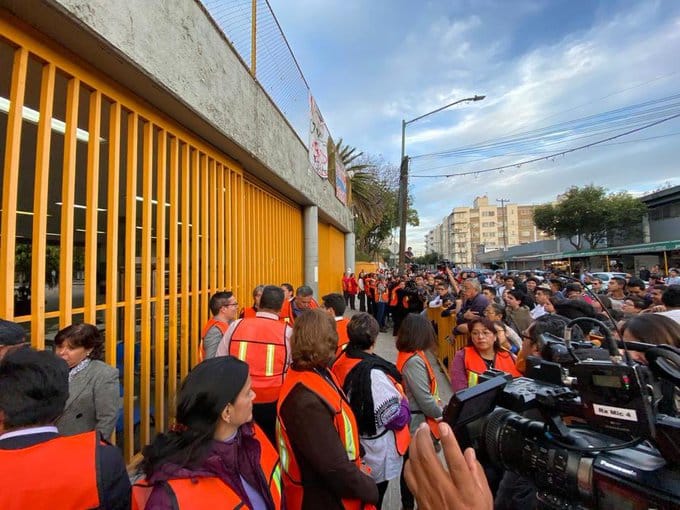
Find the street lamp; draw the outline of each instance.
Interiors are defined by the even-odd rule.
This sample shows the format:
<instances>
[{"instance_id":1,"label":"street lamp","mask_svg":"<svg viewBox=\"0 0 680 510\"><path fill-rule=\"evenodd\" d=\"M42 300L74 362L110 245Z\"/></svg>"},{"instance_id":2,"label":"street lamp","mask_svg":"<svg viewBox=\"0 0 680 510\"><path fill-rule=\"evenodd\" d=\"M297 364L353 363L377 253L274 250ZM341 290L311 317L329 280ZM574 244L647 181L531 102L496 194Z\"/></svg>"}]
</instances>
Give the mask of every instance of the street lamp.
<instances>
[{"instance_id":1,"label":"street lamp","mask_svg":"<svg viewBox=\"0 0 680 510\"><path fill-rule=\"evenodd\" d=\"M473 97L458 100L415 118L408 121L402 120L401 154L401 158L399 190L399 206L398 210L399 214L400 233L399 240L399 267L404 269L404 255L406 247L406 231L408 200L408 172L409 158L405 154L405 130L407 125L422 119L428 116L446 109L460 103L472 101L480 101L484 99L485 95L476 95Z\"/></svg>"}]
</instances>

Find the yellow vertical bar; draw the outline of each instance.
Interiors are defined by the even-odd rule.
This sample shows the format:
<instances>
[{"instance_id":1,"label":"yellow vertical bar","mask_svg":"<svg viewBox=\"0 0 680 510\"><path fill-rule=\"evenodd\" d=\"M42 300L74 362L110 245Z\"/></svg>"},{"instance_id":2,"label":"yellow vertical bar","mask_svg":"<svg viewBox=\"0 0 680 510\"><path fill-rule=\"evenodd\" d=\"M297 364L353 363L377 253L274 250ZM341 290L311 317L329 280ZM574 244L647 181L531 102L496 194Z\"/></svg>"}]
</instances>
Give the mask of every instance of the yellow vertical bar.
<instances>
[{"instance_id":1,"label":"yellow vertical bar","mask_svg":"<svg viewBox=\"0 0 680 510\"><path fill-rule=\"evenodd\" d=\"M231 251L233 246L233 222L232 171L228 166L223 166L224 176L224 181L222 201L224 213L225 223L223 232L224 258L225 275L224 276L225 285L227 289L234 289L235 282L232 276L233 259Z\"/></svg>"},{"instance_id":2,"label":"yellow vertical bar","mask_svg":"<svg viewBox=\"0 0 680 510\"><path fill-rule=\"evenodd\" d=\"M257 45L257 41L256 37L257 33L257 0L252 0L252 11L251 34L251 73L254 78L256 75Z\"/></svg>"},{"instance_id":3,"label":"yellow vertical bar","mask_svg":"<svg viewBox=\"0 0 680 510\"><path fill-rule=\"evenodd\" d=\"M21 133L28 58L28 50L22 47L15 50L11 81L9 115L8 113L5 157L3 175L2 217L1 223L0 254L0 309L0 316L10 319L14 316L15 247L16 241L16 223L17 193L20 164Z\"/></svg>"},{"instance_id":4,"label":"yellow vertical bar","mask_svg":"<svg viewBox=\"0 0 680 510\"><path fill-rule=\"evenodd\" d=\"M191 185L189 189L191 190L192 233L191 248L191 316L189 324L190 353L191 367L195 366L198 361L198 344L197 333L202 324L199 324L199 306L200 288L201 284L200 279L200 251L199 247L200 239L199 235L201 231L199 202L200 196L200 172L202 160L205 156L196 149L193 154L192 161Z\"/></svg>"},{"instance_id":5,"label":"yellow vertical bar","mask_svg":"<svg viewBox=\"0 0 680 510\"><path fill-rule=\"evenodd\" d=\"M228 196L228 200L230 212L230 236L229 240L231 253L229 266L231 283L233 291L237 294L237 298L240 302L240 285L244 275L243 270L240 265L240 258L236 247L240 246L242 250L244 247L240 238L241 226L241 217L239 213L243 198L240 193L240 189L238 185L238 180L239 176L234 172L230 170L230 188Z\"/></svg>"},{"instance_id":6,"label":"yellow vertical bar","mask_svg":"<svg viewBox=\"0 0 680 510\"><path fill-rule=\"evenodd\" d=\"M668 275L668 264L667 251L664 250L663 255L664 253L664 274L667 275Z\"/></svg>"},{"instance_id":7,"label":"yellow vertical bar","mask_svg":"<svg viewBox=\"0 0 680 510\"><path fill-rule=\"evenodd\" d=\"M144 120L143 124L142 171L142 220L141 243L141 357L140 384L140 414L141 418L140 427L141 444L148 444L150 437L150 427L149 412L150 408L151 338L150 326L151 322L151 282L152 248L151 244L153 205L153 123Z\"/></svg>"},{"instance_id":8,"label":"yellow vertical bar","mask_svg":"<svg viewBox=\"0 0 680 510\"><path fill-rule=\"evenodd\" d=\"M189 267L190 231L190 189L191 184L190 165L191 147L186 143L182 145L181 162L181 188L182 192L181 217L182 234L181 239L181 312L180 323L181 327L180 350L180 379L182 379L187 375L189 368L189 283L190 274Z\"/></svg>"},{"instance_id":9,"label":"yellow vertical bar","mask_svg":"<svg viewBox=\"0 0 680 510\"><path fill-rule=\"evenodd\" d=\"M87 165L86 199L85 254L84 320L88 323L96 324L96 317L97 266L98 214L98 205L100 158L101 108L102 102L101 92L96 90L90 93L88 132L89 130Z\"/></svg>"},{"instance_id":10,"label":"yellow vertical bar","mask_svg":"<svg viewBox=\"0 0 680 510\"><path fill-rule=\"evenodd\" d=\"M169 403L175 398L177 383L178 341L178 330L177 326L178 312L178 269L179 235L178 227L179 219L179 140L174 136L170 141L169 196L169 230L168 234L169 256L168 279L169 292L168 301L168 382L167 394ZM169 422L174 416L174 408L169 406Z\"/></svg>"},{"instance_id":11,"label":"yellow vertical bar","mask_svg":"<svg viewBox=\"0 0 680 510\"><path fill-rule=\"evenodd\" d=\"M209 195L210 237L209 235L210 249L210 293L213 294L218 290L217 277L218 270L217 263L218 244L217 243L217 201L218 194L217 185L217 169L218 165L216 161L211 159L209 170L209 186L208 184Z\"/></svg>"},{"instance_id":12,"label":"yellow vertical bar","mask_svg":"<svg viewBox=\"0 0 680 510\"><path fill-rule=\"evenodd\" d=\"M134 386L136 331L136 217L136 208L138 148L138 118L137 113L131 111L128 115L127 138L126 187L125 206L125 270L124 291L125 310L124 325L124 379L123 383L124 395L123 399L124 413L124 456L127 462L133 456L134 434Z\"/></svg>"},{"instance_id":13,"label":"yellow vertical bar","mask_svg":"<svg viewBox=\"0 0 680 510\"><path fill-rule=\"evenodd\" d=\"M51 140L51 122L53 110L55 78L56 74L54 63L43 64L41 83L40 106L40 114L36 147L36 157L34 189L32 259L31 292L31 342L36 349L43 350L45 346L44 338L45 332L45 286L46 264L46 243L50 154Z\"/></svg>"},{"instance_id":14,"label":"yellow vertical bar","mask_svg":"<svg viewBox=\"0 0 680 510\"><path fill-rule=\"evenodd\" d=\"M165 430L165 308L165 270L166 264L165 257L166 221L166 193L167 135L166 131L161 129L158 133L157 178L156 244L156 312L155 321L156 327L154 343L155 365L155 402L154 406L155 424L155 432L161 432Z\"/></svg>"},{"instance_id":15,"label":"yellow vertical bar","mask_svg":"<svg viewBox=\"0 0 680 510\"><path fill-rule=\"evenodd\" d=\"M64 143L61 220L60 255L59 287L60 329L72 323L72 306L73 252L75 179L76 175L77 147L76 131L77 127L80 83L79 78L71 78L68 83L66 103Z\"/></svg>"},{"instance_id":16,"label":"yellow vertical bar","mask_svg":"<svg viewBox=\"0 0 680 510\"><path fill-rule=\"evenodd\" d=\"M226 249L225 240L225 225L226 221L225 214L225 177L226 169L221 163L217 167L217 205L216 209L217 227L217 235L216 239L217 251L217 273L218 287L221 291L227 288L227 284L225 276L225 253Z\"/></svg>"},{"instance_id":17,"label":"yellow vertical bar","mask_svg":"<svg viewBox=\"0 0 680 510\"><path fill-rule=\"evenodd\" d=\"M116 360L118 336L117 327L118 303L118 279L119 275L118 260L119 241L118 243L119 224L120 176L120 149L121 107L120 103L112 103L109 114L109 118L108 149L107 220L106 261L107 265L105 325L106 342L105 349L106 362L113 366L117 364Z\"/></svg>"},{"instance_id":18,"label":"yellow vertical bar","mask_svg":"<svg viewBox=\"0 0 680 510\"><path fill-rule=\"evenodd\" d=\"M208 318L209 271L210 267L209 245L210 231L208 220L209 201L208 180L209 167L214 163L212 159L208 160L208 156L204 156L200 170L200 200L201 224L200 228L201 236L201 245L200 268L201 274L200 283L200 310L196 320L193 325L194 329L201 328ZM195 348L198 349L198 340ZM209 210L214 213L212 209Z\"/></svg>"}]
</instances>

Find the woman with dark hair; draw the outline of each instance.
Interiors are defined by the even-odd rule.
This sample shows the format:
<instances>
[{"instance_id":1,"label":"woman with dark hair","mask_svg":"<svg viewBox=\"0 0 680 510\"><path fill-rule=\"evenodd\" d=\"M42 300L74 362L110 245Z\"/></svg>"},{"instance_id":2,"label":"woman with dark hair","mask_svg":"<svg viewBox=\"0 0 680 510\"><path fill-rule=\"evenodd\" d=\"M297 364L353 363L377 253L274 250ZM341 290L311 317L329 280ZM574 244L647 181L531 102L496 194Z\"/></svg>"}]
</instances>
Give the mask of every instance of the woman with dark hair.
<instances>
[{"instance_id":1,"label":"woman with dark hair","mask_svg":"<svg viewBox=\"0 0 680 510\"><path fill-rule=\"evenodd\" d=\"M291 510L310 509L356 509L369 508L377 502L379 497L375 481L363 471L360 454L359 431L353 411L338 381L328 367L336 352L338 340L334 319L321 309L311 309L295 319L291 344L292 365L283 384L277 405L279 449L282 460L283 486L287 508Z\"/></svg>"},{"instance_id":2,"label":"woman with dark hair","mask_svg":"<svg viewBox=\"0 0 680 510\"><path fill-rule=\"evenodd\" d=\"M55 338L55 354L65 360L69 368L69 396L63 413L57 422L58 431L64 435L73 435L93 430L98 431L106 440L110 437L116 425L120 404L119 376L118 370L103 362L104 341L97 327L91 324L73 324L59 331Z\"/></svg>"},{"instance_id":3,"label":"woman with dark hair","mask_svg":"<svg viewBox=\"0 0 680 510\"><path fill-rule=\"evenodd\" d=\"M436 422L442 417L442 404L439 396L438 387L435 374L425 352L433 348L437 339L431 322L420 314L408 314L404 319L399 330L396 343L398 353L396 365L402 376L411 411L410 431L412 435L421 423L426 422L434 438L439 439L439 430ZM403 468L400 479L402 505L404 509L414 509L414 499L405 481ZM409 457L407 452L405 459Z\"/></svg>"},{"instance_id":4,"label":"woman with dark hair","mask_svg":"<svg viewBox=\"0 0 680 510\"><path fill-rule=\"evenodd\" d=\"M680 350L680 325L669 317L654 313L642 313L629 318L621 327L622 340L642 342L651 344L672 346ZM662 413L677 417L680 413L680 393L671 381L661 380L661 387L662 397L658 409ZM644 354L637 351L629 350L630 355L638 362L648 364Z\"/></svg>"},{"instance_id":5,"label":"woman with dark hair","mask_svg":"<svg viewBox=\"0 0 680 510\"><path fill-rule=\"evenodd\" d=\"M505 308L504 306L498 303L490 303L484 312L484 316L494 322L498 333L500 342L502 347L515 354L521 349L522 341L520 335L511 328L507 323ZM500 326L504 329L501 333Z\"/></svg>"},{"instance_id":6,"label":"woman with dark hair","mask_svg":"<svg viewBox=\"0 0 680 510\"><path fill-rule=\"evenodd\" d=\"M353 316L347 327L349 342L346 348L333 363L332 370L348 397L358 425L361 444L365 452L363 459L371 469L371 476L376 481L379 492L378 508L380 509L389 481L400 476L404 455L410 442L409 422L411 416L406 398L401 385L402 378L395 365L387 361L374 353L375 342L379 332L379 323L368 313L360 313Z\"/></svg>"},{"instance_id":7,"label":"woman with dark hair","mask_svg":"<svg viewBox=\"0 0 680 510\"><path fill-rule=\"evenodd\" d=\"M203 361L190 372L181 385L177 398L176 422L170 432L159 434L152 443L143 449L143 459L140 465L147 480L133 487L133 507L151 510L177 508L247 508L255 510L281 509L280 472L278 455L261 430L252 422L253 392L247 364L231 356L220 356Z\"/></svg>"},{"instance_id":8,"label":"woman with dark hair","mask_svg":"<svg viewBox=\"0 0 680 510\"><path fill-rule=\"evenodd\" d=\"M494 322L484 316L470 321L469 328L468 346L456 352L450 371L451 386L454 392L477 385L479 375L489 369L497 369L508 373L515 377L520 377L521 375L515 366L515 358L511 353L502 349L498 334Z\"/></svg>"},{"instance_id":9,"label":"woman with dark hair","mask_svg":"<svg viewBox=\"0 0 680 510\"><path fill-rule=\"evenodd\" d=\"M529 307L524 304L526 299L526 294L520 290L516 289L510 289L504 293L503 298L506 304L506 314L507 324L517 333L521 335L521 332L528 328L532 321Z\"/></svg>"}]
</instances>

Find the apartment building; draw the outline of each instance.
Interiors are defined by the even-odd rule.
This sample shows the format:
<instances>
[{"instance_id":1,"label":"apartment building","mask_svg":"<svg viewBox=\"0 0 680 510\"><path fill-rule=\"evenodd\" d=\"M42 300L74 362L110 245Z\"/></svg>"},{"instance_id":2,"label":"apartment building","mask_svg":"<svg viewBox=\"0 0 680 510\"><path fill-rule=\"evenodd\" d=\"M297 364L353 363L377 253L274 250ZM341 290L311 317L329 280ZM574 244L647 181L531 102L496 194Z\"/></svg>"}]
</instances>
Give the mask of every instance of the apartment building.
<instances>
[{"instance_id":1,"label":"apartment building","mask_svg":"<svg viewBox=\"0 0 680 510\"><path fill-rule=\"evenodd\" d=\"M476 253L519 245L551 238L533 225L533 215L534 205L521 205L498 200L491 203L486 195L475 198L472 207L455 207L449 215L426 236L426 250L437 253L463 267L476 266Z\"/></svg>"}]
</instances>

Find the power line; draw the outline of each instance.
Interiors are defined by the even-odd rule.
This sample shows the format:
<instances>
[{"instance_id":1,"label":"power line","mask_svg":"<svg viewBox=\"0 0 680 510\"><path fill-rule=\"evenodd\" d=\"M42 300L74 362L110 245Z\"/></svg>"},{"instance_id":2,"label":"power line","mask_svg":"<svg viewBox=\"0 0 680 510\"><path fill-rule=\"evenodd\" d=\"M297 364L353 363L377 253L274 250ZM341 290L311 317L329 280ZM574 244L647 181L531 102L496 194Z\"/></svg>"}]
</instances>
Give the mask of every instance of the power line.
<instances>
[{"instance_id":1,"label":"power line","mask_svg":"<svg viewBox=\"0 0 680 510\"><path fill-rule=\"evenodd\" d=\"M439 178L444 177L446 178L458 176L477 175L494 171L504 170L505 169L515 167L519 168L520 166L565 155L572 152L591 147L652 127L676 118L680 117L679 113L648 124L595 142L557 152L550 155L531 159L487 169L459 173L434 175L413 175L414 178Z\"/></svg>"},{"instance_id":2,"label":"power line","mask_svg":"<svg viewBox=\"0 0 680 510\"><path fill-rule=\"evenodd\" d=\"M492 156L478 158L454 165L447 164L435 167L422 168L411 170L411 175L416 176L415 172L424 172L448 168L449 169L467 165L471 163L496 159L501 157L514 156L526 154L532 155L541 154L551 154L554 150L537 151L523 151L510 153L500 154ZM598 144L597 148L607 147L655 140L680 135L680 131L632 140L627 140L615 142Z\"/></svg>"}]
</instances>

